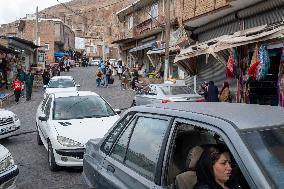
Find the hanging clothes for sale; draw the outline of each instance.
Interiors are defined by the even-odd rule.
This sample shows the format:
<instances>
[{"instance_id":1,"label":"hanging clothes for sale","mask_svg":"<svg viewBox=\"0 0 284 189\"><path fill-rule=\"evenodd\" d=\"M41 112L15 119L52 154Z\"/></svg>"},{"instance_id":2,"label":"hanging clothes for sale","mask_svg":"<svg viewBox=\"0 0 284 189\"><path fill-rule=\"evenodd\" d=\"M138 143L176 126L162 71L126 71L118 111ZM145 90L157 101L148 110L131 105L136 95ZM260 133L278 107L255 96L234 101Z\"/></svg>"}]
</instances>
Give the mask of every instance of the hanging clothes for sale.
<instances>
[{"instance_id":1,"label":"hanging clothes for sale","mask_svg":"<svg viewBox=\"0 0 284 189\"><path fill-rule=\"evenodd\" d=\"M266 76L268 73L270 65L270 60L268 51L266 46L261 46L259 49L258 56L259 62L257 74L257 80L263 80L267 77Z\"/></svg>"},{"instance_id":2,"label":"hanging clothes for sale","mask_svg":"<svg viewBox=\"0 0 284 189\"><path fill-rule=\"evenodd\" d=\"M234 63L235 61L233 49L230 50L230 55L226 65L226 78L229 79L233 79L235 78L234 69L235 63Z\"/></svg>"},{"instance_id":3,"label":"hanging clothes for sale","mask_svg":"<svg viewBox=\"0 0 284 189\"><path fill-rule=\"evenodd\" d=\"M281 59L279 67L279 71L278 84L278 92L279 102L279 106L284 107L284 42L283 45Z\"/></svg>"},{"instance_id":4,"label":"hanging clothes for sale","mask_svg":"<svg viewBox=\"0 0 284 189\"><path fill-rule=\"evenodd\" d=\"M256 79L258 72L258 66L260 62L258 58L259 58L258 53L258 46L256 45L251 61L251 63L248 69L247 75L250 77L254 80Z\"/></svg>"}]
</instances>

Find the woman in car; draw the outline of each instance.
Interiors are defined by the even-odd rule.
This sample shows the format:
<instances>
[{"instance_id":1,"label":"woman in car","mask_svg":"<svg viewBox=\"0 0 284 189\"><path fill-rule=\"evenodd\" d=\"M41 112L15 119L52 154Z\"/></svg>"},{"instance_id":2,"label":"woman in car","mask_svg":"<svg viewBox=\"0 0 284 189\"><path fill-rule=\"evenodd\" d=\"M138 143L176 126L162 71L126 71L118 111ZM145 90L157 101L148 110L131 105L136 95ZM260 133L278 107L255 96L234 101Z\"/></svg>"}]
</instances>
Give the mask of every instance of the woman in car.
<instances>
[{"instance_id":1,"label":"woman in car","mask_svg":"<svg viewBox=\"0 0 284 189\"><path fill-rule=\"evenodd\" d=\"M231 158L229 150L223 145L210 145L205 147L203 152L197 164L196 170L197 182L193 189L241 189L241 186L237 184L232 176Z\"/></svg>"}]
</instances>

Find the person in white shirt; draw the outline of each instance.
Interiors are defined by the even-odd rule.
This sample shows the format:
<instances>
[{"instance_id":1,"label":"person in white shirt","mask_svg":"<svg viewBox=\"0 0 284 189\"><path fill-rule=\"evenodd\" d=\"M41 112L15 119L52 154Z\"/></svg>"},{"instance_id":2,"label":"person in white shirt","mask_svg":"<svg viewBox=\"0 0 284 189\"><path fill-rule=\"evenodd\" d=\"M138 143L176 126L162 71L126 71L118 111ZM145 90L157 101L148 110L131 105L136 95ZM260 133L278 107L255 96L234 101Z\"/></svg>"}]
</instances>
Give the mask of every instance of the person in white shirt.
<instances>
[{"instance_id":1,"label":"person in white shirt","mask_svg":"<svg viewBox=\"0 0 284 189\"><path fill-rule=\"evenodd\" d=\"M121 79L121 77L123 72L123 68L122 61L119 61L118 64L117 71L119 78L120 81Z\"/></svg>"}]
</instances>

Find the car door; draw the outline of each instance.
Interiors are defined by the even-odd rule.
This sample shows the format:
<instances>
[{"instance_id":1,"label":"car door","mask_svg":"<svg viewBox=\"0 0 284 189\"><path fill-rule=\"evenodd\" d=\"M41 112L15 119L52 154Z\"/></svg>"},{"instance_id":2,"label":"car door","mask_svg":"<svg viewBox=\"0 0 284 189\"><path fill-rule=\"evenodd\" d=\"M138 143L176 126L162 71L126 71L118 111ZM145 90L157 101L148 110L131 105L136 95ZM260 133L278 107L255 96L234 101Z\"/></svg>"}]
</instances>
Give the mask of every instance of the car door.
<instances>
[{"instance_id":1,"label":"car door","mask_svg":"<svg viewBox=\"0 0 284 189\"><path fill-rule=\"evenodd\" d=\"M45 140L46 141L48 137L48 125L50 121L51 117L52 119L51 115L52 99L52 97L49 97L47 101L45 107L44 105L43 113L46 115L47 121L40 121L39 119L40 125L39 123L39 128Z\"/></svg>"},{"instance_id":2,"label":"car door","mask_svg":"<svg viewBox=\"0 0 284 189\"><path fill-rule=\"evenodd\" d=\"M157 188L160 182L160 175L162 156L164 149L164 140L168 140L166 136L171 118L167 117L148 114L137 114L135 117L127 126L119 136L109 155L107 155L103 163L101 182L107 184L102 188L129 188L142 189Z\"/></svg>"}]
</instances>

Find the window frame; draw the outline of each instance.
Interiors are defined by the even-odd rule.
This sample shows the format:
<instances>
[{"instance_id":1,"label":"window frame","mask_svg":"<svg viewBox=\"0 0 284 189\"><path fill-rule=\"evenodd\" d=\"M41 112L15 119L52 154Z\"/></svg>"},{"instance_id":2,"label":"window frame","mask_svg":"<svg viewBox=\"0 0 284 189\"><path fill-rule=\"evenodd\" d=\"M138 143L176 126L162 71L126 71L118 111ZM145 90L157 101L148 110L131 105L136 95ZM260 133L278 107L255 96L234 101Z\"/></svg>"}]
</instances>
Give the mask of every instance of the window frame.
<instances>
[{"instance_id":1,"label":"window frame","mask_svg":"<svg viewBox=\"0 0 284 189\"><path fill-rule=\"evenodd\" d=\"M257 184L254 181L245 165L240 157L240 156L231 141L229 137L224 131L214 124L210 123L200 120L191 119L183 118L176 117L173 121L171 128L169 139L165 153L165 159L163 163L163 167L165 167L165 170L163 170L162 181L164 182L162 182L164 186L168 186L167 183L168 167L170 158L175 140L175 135L178 127L178 123L181 123L191 125L194 127L202 128L215 133L222 138L225 144L228 148L233 156L241 172L245 178L247 182L251 188L257 188ZM232 123L226 122L230 125Z\"/></svg>"},{"instance_id":2,"label":"window frame","mask_svg":"<svg viewBox=\"0 0 284 189\"><path fill-rule=\"evenodd\" d=\"M159 7L158 2L155 2L151 4L150 11L151 19L157 18L159 15Z\"/></svg>"},{"instance_id":3,"label":"window frame","mask_svg":"<svg viewBox=\"0 0 284 189\"><path fill-rule=\"evenodd\" d=\"M150 181L149 178L146 177L131 167L130 167L125 164L126 157L128 150L130 141L137 122L140 117L163 120L167 121L168 126L167 127L164 138L162 142L161 148L156 167L153 182L157 185L161 186L161 179L163 168L163 164L165 152L170 133L174 119L174 117L165 115L157 114L146 113L138 112L133 116L131 120L123 131L125 131L128 126L134 121L135 122L133 127L130 133L130 136L128 141L127 144L126 152L123 159L123 163L111 157L111 153L113 152L114 146L118 143L119 139L124 132L120 132L119 136L116 139L112 147L110 152L107 156L113 160L113 161L117 161L123 166L131 170L137 174Z\"/></svg>"},{"instance_id":4,"label":"window frame","mask_svg":"<svg viewBox=\"0 0 284 189\"><path fill-rule=\"evenodd\" d=\"M119 137L120 139L121 134L128 126L132 121L134 118L135 120L135 113L137 112L130 112L126 114L115 124L115 125L107 134L102 143L100 146L100 151L101 151L105 154L109 156L110 154L113 150L114 145L117 143L118 139ZM108 152L106 151L105 151L104 147L107 142L108 139L110 138L112 133L116 131L114 130L119 127L119 123L120 124L128 117L126 116L131 116L129 120L124 126L125 127L121 127L118 133L115 137L113 142Z\"/></svg>"},{"instance_id":5,"label":"window frame","mask_svg":"<svg viewBox=\"0 0 284 189\"><path fill-rule=\"evenodd\" d=\"M133 15L129 15L127 18L127 26L128 30L132 29L134 26L134 19Z\"/></svg>"},{"instance_id":6,"label":"window frame","mask_svg":"<svg viewBox=\"0 0 284 189\"><path fill-rule=\"evenodd\" d=\"M49 115L52 113L52 105L53 101L52 97L49 97L47 101L46 102L44 110L44 113L46 116L48 120L50 117L53 117ZM49 102L50 100L50 107L49 108L47 107ZM46 114L47 109L49 109L48 112L48 114Z\"/></svg>"}]
</instances>

